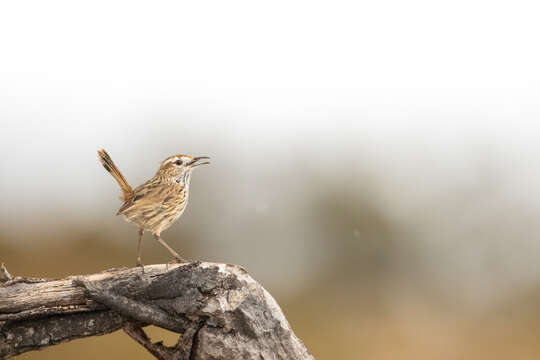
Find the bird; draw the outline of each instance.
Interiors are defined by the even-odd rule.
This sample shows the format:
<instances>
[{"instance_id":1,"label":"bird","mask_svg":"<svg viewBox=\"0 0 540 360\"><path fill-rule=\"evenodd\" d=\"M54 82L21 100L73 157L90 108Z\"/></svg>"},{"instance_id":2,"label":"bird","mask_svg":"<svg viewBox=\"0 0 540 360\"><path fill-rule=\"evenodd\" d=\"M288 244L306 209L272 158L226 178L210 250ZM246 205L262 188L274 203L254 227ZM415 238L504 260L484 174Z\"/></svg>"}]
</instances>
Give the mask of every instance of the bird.
<instances>
[{"instance_id":1,"label":"bird","mask_svg":"<svg viewBox=\"0 0 540 360\"><path fill-rule=\"evenodd\" d=\"M152 232L154 238L172 254L176 262L183 263L187 261L168 245L161 237L161 233L172 225L183 213L188 202L191 173L193 169L201 165L211 164L207 161L200 162L210 158L205 156L193 157L189 155L181 154L172 155L163 160L154 176L133 190L109 155L104 149L99 149L98 158L103 166L119 184L122 192L121 199L123 203L115 215L123 215L127 221L138 226L139 234L137 253L137 265L144 269L141 259L141 245L144 232L148 231Z\"/></svg>"}]
</instances>

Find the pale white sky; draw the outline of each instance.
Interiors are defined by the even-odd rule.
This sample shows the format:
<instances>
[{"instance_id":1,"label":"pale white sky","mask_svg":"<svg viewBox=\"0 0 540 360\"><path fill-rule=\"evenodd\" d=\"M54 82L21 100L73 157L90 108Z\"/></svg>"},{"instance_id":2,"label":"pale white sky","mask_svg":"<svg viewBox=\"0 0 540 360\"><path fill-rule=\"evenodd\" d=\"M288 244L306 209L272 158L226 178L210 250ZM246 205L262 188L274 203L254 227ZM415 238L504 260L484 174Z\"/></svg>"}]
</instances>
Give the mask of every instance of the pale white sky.
<instances>
[{"instance_id":1,"label":"pale white sky","mask_svg":"<svg viewBox=\"0 0 540 360\"><path fill-rule=\"evenodd\" d=\"M62 94L69 93L91 95L96 92L105 95L121 90L125 94L144 94L145 84L166 81L170 88L192 93L207 89L226 92L233 89L395 89L444 91L452 95L463 91L470 96L489 89L486 98L502 89L510 97L514 92L523 95L538 89L540 77L540 48L536 46L540 25L537 20L538 3L533 1L466 1L439 2L417 1L277 1L269 2L247 1L148 2L130 1L96 1L86 4L69 1L43 1L3 2L0 6L2 95Z\"/></svg>"},{"instance_id":2,"label":"pale white sky","mask_svg":"<svg viewBox=\"0 0 540 360\"><path fill-rule=\"evenodd\" d=\"M95 1L87 4L69 1L14 1L0 3L0 121L108 121L143 113L148 115L141 121L157 120L167 112L182 112L185 118L219 120L313 121L454 121L536 120L540 110L540 49L537 45L540 23L536 20L540 5L533 1L454 1L450 3L427 1L272 1L209 1L181 2Z\"/></svg>"}]
</instances>

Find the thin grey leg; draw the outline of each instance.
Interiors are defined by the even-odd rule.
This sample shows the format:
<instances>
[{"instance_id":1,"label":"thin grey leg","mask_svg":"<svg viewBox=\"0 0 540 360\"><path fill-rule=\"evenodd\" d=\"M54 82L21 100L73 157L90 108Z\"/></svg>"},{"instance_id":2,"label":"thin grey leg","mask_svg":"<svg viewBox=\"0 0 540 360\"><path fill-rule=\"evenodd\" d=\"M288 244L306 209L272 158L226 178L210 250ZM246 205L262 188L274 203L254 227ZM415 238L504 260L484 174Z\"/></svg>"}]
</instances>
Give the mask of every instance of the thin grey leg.
<instances>
[{"instance_id":1,"label":"thin grey leg","mask_svg":"<svg viewBox=\"0 0 540 360\"><path fill-rule=\"evenodd\" d=\"M177 261L182 263L187 261L183 258L175 251L164 241L161 238L159 234L154 234L155 239L163 245L173 256Z\"/></svg>"},{"instance_id":2,"label":"thin grey leg","mask_svg":"<svg viewBox=\"0 0 540 360\"><path fill-rule=\"evenodd\" d=\"M143 229L139 229L139 236L137 254L137 266L139 266L143 268L143 273L144 271L144 267L141 261L141 248L144 230Z\"/></svg>"}]
</instances>

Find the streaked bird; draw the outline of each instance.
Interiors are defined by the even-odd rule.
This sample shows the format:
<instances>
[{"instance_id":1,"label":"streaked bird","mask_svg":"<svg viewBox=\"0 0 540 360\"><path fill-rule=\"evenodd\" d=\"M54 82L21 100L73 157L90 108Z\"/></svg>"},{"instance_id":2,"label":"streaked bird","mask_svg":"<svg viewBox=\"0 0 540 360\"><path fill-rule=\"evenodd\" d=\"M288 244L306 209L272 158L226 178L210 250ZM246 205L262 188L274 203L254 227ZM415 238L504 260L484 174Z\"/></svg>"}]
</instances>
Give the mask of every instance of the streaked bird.
<instances>
[{"instance_id":1,"label":"streaked bird","mask_svg":"<svg viewBox=\"0 0 540 360\"><path fill-rule=\"evenodd\" d=\"M143 184L134 189L130 185L105 150L101 148L98 152L99 160L105 168L119 184L122 192L121 198L124 202L118 211L116 215L122 215L130 222L138 226L139 230L139 235L137 255L137 265L142 267L141 256L141 245L144 231L151 231L155 239L165 247L179 263L186 261L161 238L161 233L172 225L183 213L188 202L189 194L190 179L193 169L201 165L210 163L206 161L201 162L209 157L197 157L181 154L170 156L163 160L155 175Z\"/></svg>"}]
</instances>

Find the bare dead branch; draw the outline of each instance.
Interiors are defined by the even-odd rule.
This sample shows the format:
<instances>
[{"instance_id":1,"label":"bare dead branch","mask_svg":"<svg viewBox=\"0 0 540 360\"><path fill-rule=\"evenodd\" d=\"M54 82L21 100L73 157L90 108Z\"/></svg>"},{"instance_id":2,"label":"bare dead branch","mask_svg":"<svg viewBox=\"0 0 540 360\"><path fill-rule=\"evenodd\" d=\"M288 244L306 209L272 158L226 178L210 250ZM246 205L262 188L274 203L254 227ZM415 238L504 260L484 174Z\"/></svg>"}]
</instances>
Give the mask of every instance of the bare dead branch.
<instances>
[{"instance_id":1,"label":"bare dead branch","mask_svg":"<svg viewBox=\"0 0 540 360\"><path fill-rule=\"evenodd\" d=\"M105 334L121 329L158 359L313 359L294 334L276 302L264 288L250 277L243 269L234 264L198 263L167 265L163 264L146 266L143 273L140 268L110 269L97 274L73 276L62 279L36 279L12 277L4 266L2 270L7 281L0 285L0 358L5 359L24 352L36 350L79 338ZM153 344L142 328L152 324L180 334L177 344L171 348L159 342Z\"/></svg>"}]
</instances>

